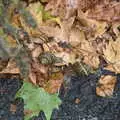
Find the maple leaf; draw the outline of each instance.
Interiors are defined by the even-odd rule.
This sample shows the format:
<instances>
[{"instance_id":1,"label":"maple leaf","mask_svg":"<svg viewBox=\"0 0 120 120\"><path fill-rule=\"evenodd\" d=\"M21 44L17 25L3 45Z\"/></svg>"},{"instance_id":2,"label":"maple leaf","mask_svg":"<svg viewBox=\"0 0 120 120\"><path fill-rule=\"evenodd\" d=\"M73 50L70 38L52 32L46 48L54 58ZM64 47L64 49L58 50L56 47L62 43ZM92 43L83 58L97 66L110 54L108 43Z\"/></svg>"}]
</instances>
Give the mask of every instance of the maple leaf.
<instances>
[{"instance_id":1,"label":"maple leaf","mask_svg":"<svg viewBox=\"0 0 120 120\"><path fill-rule=\"evenodd\" d=\"M37 86L35 86L32 84L28 82L24 82L23 86L22 87L18 92L16 95L16 97L22 97L24 100L25 104L24 108L26 109L24 110L28 110L32 111L32 113L25 116L25 120L29 120L29 118L35 115L38 115L41 110L44 111L45 115L47 119L48 120L50 120L52 112L54 108L59 108L57 107L61 104L61 100L58 98L58 94L51 94L51 95L46 92L45 91L44 89Z\"/></svg>"}]
</instances>

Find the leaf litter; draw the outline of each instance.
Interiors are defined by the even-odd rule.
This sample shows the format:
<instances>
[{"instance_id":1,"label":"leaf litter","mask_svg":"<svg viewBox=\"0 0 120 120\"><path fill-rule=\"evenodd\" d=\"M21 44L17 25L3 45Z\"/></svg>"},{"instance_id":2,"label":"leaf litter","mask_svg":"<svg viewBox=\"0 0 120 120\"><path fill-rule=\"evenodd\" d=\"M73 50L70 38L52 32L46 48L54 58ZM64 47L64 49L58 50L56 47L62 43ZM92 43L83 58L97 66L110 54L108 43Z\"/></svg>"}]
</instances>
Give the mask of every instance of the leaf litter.
<instances>
[{"instance_id":1,"label":"leaf litter","mask_svg":"<svg viewBox=\"0 0 120 120\"><path fill-rule=\"evenodd\" d=\"M55 93L59 91L61 84L63 84L64 75L67 73L72 74L71 72L66 71L66 69L73 72L75 74L81 73L87 75L100 68L101 66L105 69L107 69L116 73L120 73L119 67L120 67L119 41L120 37L120 22L119 24L120 16L120 3L114 0L94 0L84 0L86 1L78 0L47 0L38 2L27 0L23 1L19 0L18 1L12 0L13 4L8 4L10 12L6 11L2 2L0 2L1 7L0 8L0 36L1 34L0 43L0 63L2 63L0 66L0 72L7 73L20 73L23 78L26 79L34 84L44 88L47 92L51 93ZM112 95L115 85L115 79L111 76L104 76L100 78L98 83L103 85L96 87L96 94L103 97ZM109 79L109 83L105 83L106 79ZM8 17L4 17L4 11ZM8 40L8 43L4 42ZM104 87L105 93L103 90Z\"/></svg>"}]
</instances>

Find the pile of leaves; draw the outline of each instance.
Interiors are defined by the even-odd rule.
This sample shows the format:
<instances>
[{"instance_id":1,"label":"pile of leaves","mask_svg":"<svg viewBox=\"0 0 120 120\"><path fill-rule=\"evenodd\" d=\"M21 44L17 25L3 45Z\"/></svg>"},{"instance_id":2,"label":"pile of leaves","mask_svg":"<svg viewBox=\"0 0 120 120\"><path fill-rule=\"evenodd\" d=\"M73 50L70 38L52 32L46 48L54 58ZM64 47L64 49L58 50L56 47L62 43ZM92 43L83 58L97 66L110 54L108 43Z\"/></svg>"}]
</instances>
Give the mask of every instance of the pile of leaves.
<instances>
[{"instance_id":1,"label":"pile of leaves","mask_svg":"<svg viewBox=\"0 0 120 120\"><path fill-rule=\"evenodd\" d=\"M119 51L120 43L120 3L116 0L83 0L37 0L1 0L0 3L0 68L0 73L19 73L25 79L42 88L38 88L34 91L39 92L44 88L47 92L51 93L55 93L59 91L61 84L63 83L64 75L68 75L77 74L75 75L83 74L88 75L89 73L93 73L97 71L97 69L102 68L112 71L116 73L120 73L120 49ZM116 81L116 79L109 76L102 76L99 82L104 87L97 87L96 90L97 95L102 96L108 96L112 95ZM51 113L46 113L48 120ZM38 111L44 108L34 108ZM105 82L110 79L111 83ZM20 96L25 97L21 93ZM103 89L105 89L105 95ZM25 95L29 93L25 93Z\"/></svg>"}]
</instances>

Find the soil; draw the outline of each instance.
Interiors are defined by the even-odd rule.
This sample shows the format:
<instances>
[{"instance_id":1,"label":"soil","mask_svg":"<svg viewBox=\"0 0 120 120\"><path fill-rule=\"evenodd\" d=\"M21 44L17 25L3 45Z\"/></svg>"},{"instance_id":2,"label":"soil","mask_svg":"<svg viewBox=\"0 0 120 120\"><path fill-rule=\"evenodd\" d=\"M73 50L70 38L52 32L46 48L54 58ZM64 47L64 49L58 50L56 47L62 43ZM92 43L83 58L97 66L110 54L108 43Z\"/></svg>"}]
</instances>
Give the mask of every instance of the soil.
<instances>
[{"instance_id":1,"label":"soil","mask_svg":"<svg viewBox=\"0 0 120 120\"><path fill-rule=\"evenodd\" d=\"M114 91L114 95L111 97L105 97L105 98L97 96L95 90L97 84L98 78L99 80L100 75L92 74L88 76L80 75L82 76L73 76L66 82L66 86L64 85L61 87L59 96L62 100L62 104L60 105L58 110L56 109L53 110L53 114L52 115L51 120L119 120L120 118L120 74L116 75L117 77L117 83ZM0 120L23 120L24 114L23 110L24 104L24 103L23 99L19 98L20 99L15 99L14 100L15 94L22 85L22 83L19 77L10 77L12 76L5 78L4 77L0 77ZM46 120L44 113L44 112L41 111L38 117L37 116L30 119L33 120ZM16 109L14 112L10 111L10 105L16 105ZM114 73L107 71L103 71L102 75L103 74L110 74L115 75Z\"/></svg>"}]
</instances>

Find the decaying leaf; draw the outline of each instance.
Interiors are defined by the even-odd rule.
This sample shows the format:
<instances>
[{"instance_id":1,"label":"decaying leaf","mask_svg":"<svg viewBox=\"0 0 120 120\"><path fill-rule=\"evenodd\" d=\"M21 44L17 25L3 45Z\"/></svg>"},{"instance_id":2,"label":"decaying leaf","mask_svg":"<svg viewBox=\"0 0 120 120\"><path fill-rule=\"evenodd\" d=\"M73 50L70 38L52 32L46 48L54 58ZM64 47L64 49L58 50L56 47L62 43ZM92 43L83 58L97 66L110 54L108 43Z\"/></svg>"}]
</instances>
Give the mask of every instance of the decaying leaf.
<instances>
[{"instance_id":1,"label":"decaying leaf","mask_svg":"<svg viewBox=\"0 0 120 120\"><path fill-rule=\"evenodd\" d=\"M120 23L119 22L115 22L117 23L113 24L113 32L116 34L117 38L120 34L120 29L119 31Z\"/></svg>"},{"instance_id":2,"label":"decaying leaf","mask_svg":"<svg viewBox=\"0 0 120 120\"><path fill-rule=\"evenodd\" d=\"M16 74L20 74L20 71L18 67L17 66L15 61L11 59L11 61L10 59L6 66L0 73L5 73ZM1 65L2 65L2 64L1 63Z\"/></svg>"},{"instance_id":3,"label":"decaying leaf","mask_svg":"<svg viewBox=\"0 0 120 120\"><path fill-rule=\"evenodd\" d=\"M91 9L88 13L88 17L94 19L99 20L112 22L119 21L120 19L120 3L118 2L111 2L107 4L103 4L96 6L96 8L95 9Z\"/></svg>"},{"instance_id":4,"label":"decaying leaf","mask_svg":"<svg viewBox=\"0 0 120 120\"><path fill-rule=\"evenodd\" d=\"M49 93L53 93L51 94L59 92L59 90L61 86L61 85L63 82L63 74L59 72L60 73L53 73L51 76L49 81L44 85L44 89Z\"/></svg>"},{"instance_id":5,"label":"decaying leaf","mask_svg":"<svg viewBox=\"0 0 120 120\"><path fill-rule=\"evenodd\" d=\"M69 36L69 43L74 47L78 45L85 40L85 36L83 31L81 31L78 29L72 29Z\"/></svg>"},{"instance_id":6,"label":"decaying leaf","mask_svg":"<svg viewBox=\"0 0 120 120\"><path fill-rule=\"evenodd\" d=\"M16 111L17 110L16 105L12 104L10 106L10 111L14 114Z\"/></svg>"},{"instance_id":7,"label":"decaying leaf","mask_svg":"<svg viewBox=\"0 0 120 120\"><path fill-rule=\"evenodd\" d=\"M110 71L117 73L115 74L120 73L120 68L119 70L120 66L120 63L117 63L113 64L109 64L104 68Z\"/></svg>"},{"instance_id":8,"label":"decaying leaf","mask_svg":"<svg viewBox=\"0 0 120 120\"><path fill-rule=\"evenodd\" d=\"M98 86L96 88L96 94L99 96L105 97L110 96L112 96L114 91L115 86L117 81L116 78L116 76L107 75L105 76L101 76L101 77L98 82Z\"/></svg>"},{"instance_id":9,"label":"decaying leaf","mask_svg":"<svg viewBox=\"0 0 120 120\"><path fill-rule=\"evenodd\" d=\"M117 41L110 41L109 46L108 44L105 50L104 48L104 55L108 63L114 64L112 65L119 70L120 56L120 48L119 50L120 46L120 38L118 37L119 38L115 40ZM116 72L118 72L117 70Z\"/></svg>"},{"instance_id":10,"label":"decaying leaf","mask_svg":"<svg viewBox=\"0 0 120 120\"><path fill-rule=\"evenodd\" d=\"M9 59L3 60L5 59L0 58L0 73L2 71L7 67Z\"/></svg>"},{"instance_id":11,"label":"decaying leaf","mask_svg":"<svg viewBox=\"0 0 120 120\"><path fill-rule=\"evenodd\" d=\"M64 66L66 64L67 66L70 62L71 64L75 63L76 59L76 55L72 52L67 53L69 52L59 52L61 53L56 53L55 55L60 57L61 59L62 57L63 63Z\"/></svg>"},{"instance_id":12,"label":"decaying leaf","mask_svg":"<svg viewBox=\"0 0 120 120\"><path fill-rule=\"evenodd\" d=\"M43 86L45 84L48 79L48 66L43 65L38 62L40 61L34 61L33 63L32 61L31 68L31 69L29 73L29 79L32 83L36 85L37 83L39 86Z\"/></svg>"},{"instance_id":13,"label":"decaying leaf","mask_svg":"<svg viewBox=\"0 0 120 120\"><path fill-rule=\"evenodd\" d=\"M93 47L91 42L85 41L81 44L80 50L81 48L81 52L84 57L84 61L83 59L84 63L88 64L93 67L96 68L98 68L99 64L99 60L98 55L95 50L94 47Z\"/></svg>"},{"instance_id":14,"label":"decaying leaf","mask_svg":"<svg viewBox=\"0 0 120 120\"><path fill-rule=\"evenodd\" d=\"M76 10L80 10L85 11L89 9L93 8L97 5L101 3L103 4L108 3L112 0L100 0L102 1L96 0L83 0L85 1L81 0L50 0L46 6L46 10L52 11L51 12L51 14L55 16L59 16L60 18L64 19L68 18L67 19L76 14Z\"/></svg>"},{"instance_id":15,"label":"decaying leaf","mask_svg":"<svg viewBox=\"0 0 120 120\"><path fill-rule=\"evenodd\" d=\"M80 99L78 98L76 98L75 101L76 104L79 104L80 103Z\"/></svg>"},{"instance_id":16,"label":"decaying leaf","mask_svg":"<svg viewBox=\"0 0 120 120\"><path fill-rule=\"evenodd\" d=\"M33 58L37 58L42 52L41 46L40 48L39 46L35 48L32 52L32 56Z\"/></svg>"}]
</instances>

